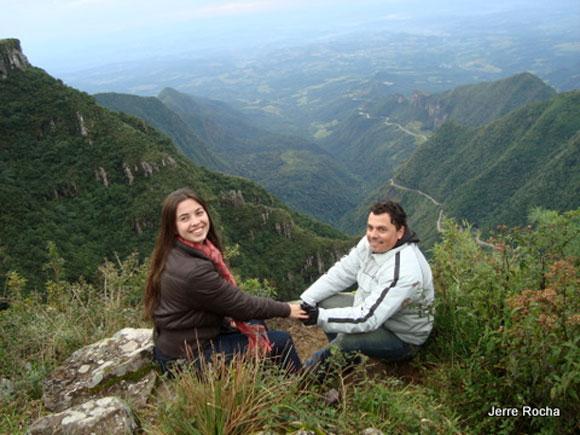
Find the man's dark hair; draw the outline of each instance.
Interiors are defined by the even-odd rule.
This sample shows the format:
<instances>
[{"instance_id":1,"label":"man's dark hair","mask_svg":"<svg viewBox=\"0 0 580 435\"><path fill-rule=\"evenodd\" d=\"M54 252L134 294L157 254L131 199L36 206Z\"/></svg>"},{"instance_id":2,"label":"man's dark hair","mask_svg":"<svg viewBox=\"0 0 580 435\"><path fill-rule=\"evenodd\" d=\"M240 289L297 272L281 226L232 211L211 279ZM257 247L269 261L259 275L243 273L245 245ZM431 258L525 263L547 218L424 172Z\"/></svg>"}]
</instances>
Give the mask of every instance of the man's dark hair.
<instances>
[{"instance_id":1,"label":"man's dark hair","mask_svg":"<svg viewBox=\"0 0 580 435\"><path fill-rule=\"evenodd\" d=\"M390 217L392 223L396 228L398 230L403 226L407 227L407 216L405 212L399 203L389 200L375 203L370 210L373 214L378 215L388 213Z\"/></svg>"}]
</instances>

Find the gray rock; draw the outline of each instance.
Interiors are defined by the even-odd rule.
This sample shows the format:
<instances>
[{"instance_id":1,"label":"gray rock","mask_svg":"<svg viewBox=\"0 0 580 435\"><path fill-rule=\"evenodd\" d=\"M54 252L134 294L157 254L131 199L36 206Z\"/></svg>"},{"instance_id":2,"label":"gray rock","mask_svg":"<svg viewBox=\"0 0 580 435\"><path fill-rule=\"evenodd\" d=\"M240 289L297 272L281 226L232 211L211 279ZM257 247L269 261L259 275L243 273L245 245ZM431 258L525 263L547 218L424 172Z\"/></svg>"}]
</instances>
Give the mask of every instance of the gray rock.
<instances>
[{"instance_id":1,"label":"gray rock","mask_svg":"<svg viewBox=\"0 0 580 435\"><path fill-rule=\"evenodd\" d=\"M59 367L54 370L44 382L43 387L43 400L46 408L54 412L58 412L91 399L108 396L119 396L127 400L135 406L140 406L145 404L155 384L156 375L152 370L152 354L153 346L151 329L142 329L124 328L111 337L77 350Z\"/></svg>"},{"instance_id":2,"label":"gray rock","mask_svg":"<svg viewBox=\"0 0 580 435\"><path fill-rule=\"evenodd\" d=\"M15 70L25 71L30 65L26 57L23 53L18 39L0 39L0 79L5 79Z\"/></svg>"},{"instance_id":3,"label":"gray rock","mask_svg":"<svg viewBox=\"0 0 580 435\"><path fill-rule=\"evenodd\" d=\"M15 391L13 382L9 379L5 378L0 378L0 402L10 400L14 394Z\"/></svg>"},{"instance_id":4,"label":"gray rock","mask_svg":"<svg viewBox=\"0 0 580 435\"><path fill-rule=\"evenodd\" d=\"M339 403L340 401L340 394L337 390L333 388L326 392L324 396L324 400L326 404L330 405L334 405Z\"/></svg>"},{"instance_id":5,"label":"gray rock","mask_svg":"<svg viewBox=\"0 0 580 435\"><path fill-rule=\"evenodd\" d=\"M137 429L136 421L129 407L121 400L116 397L105 397L96 400L92 400L59 413L48 415L37 420L29 427L27 434L32 435L56 434L79 435L102 434L116 435L121 434L133 434Z\"/></svg>"},{"instance_id":6,"label":"gray rock","mask_svg":"<svg viewBox=\"0 0 580 435\"><path fill-rule=\"evenodd\" d=\"M365 428L361 433L361 435L384 435L382 431L378 429L374 428Z\"/></svg>"}]
</instances>

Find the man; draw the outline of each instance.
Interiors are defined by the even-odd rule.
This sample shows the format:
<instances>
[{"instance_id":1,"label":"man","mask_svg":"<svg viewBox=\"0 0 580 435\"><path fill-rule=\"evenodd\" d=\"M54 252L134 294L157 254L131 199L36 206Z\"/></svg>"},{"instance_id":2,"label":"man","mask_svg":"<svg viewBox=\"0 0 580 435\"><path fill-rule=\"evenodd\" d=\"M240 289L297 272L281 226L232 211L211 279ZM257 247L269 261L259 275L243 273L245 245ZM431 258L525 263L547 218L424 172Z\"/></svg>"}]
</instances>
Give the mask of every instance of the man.
<instances>
[{"instance_id":1,"label":"man","mask_svg":"<svg viewBox=\"0 0 580 435\"><path fill-rule=\"evenodd\" d=\"M431 269L417 245L418 241L415 234L409 230L404 210L398 203L387 201L374 204L369 214L366 234L352 250L332 267L300 296L305 310L309 312L309 317L304 324L318 324L326 333L331 343L337 345L344 353L360 352L369 356L391 361L397 361L412 357L427 339L431 331L433 322L432 306L434 298L434 290ZM324 360L330 353L328 347L314 354L306 364L312 366ZM354 295L340 292L357 283L358 287Z\"/></svg>"}]
</instances>

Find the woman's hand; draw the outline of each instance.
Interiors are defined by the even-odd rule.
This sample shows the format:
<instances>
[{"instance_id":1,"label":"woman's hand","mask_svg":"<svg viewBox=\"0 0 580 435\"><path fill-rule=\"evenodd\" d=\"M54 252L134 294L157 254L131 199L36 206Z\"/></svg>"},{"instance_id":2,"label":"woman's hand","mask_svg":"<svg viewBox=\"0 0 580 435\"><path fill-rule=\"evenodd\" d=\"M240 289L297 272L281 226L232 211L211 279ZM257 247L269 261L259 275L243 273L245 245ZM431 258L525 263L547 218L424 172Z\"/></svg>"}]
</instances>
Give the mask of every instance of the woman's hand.
<instances>
[{"instance_id":1,"label":"woman's hand","mask_svg":"<svg viewBox=\"0 0 580 435\"><path fill-rule=\"evenodd\" d=\"M290 307L291 311L289 317L293 319L302 320L308 319L309 316L307 312L302 309L299 304L288 304Z\"/></svg>"}]
</instances>

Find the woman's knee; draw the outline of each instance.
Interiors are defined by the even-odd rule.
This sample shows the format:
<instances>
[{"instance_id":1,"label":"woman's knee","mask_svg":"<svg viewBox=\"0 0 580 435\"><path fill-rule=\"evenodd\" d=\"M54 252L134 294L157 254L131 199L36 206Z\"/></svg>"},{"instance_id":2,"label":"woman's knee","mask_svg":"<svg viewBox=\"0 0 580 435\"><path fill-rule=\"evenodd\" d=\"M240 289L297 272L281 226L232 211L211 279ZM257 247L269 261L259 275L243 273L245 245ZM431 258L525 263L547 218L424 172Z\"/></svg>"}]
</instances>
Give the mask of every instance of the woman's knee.
<instances>
[{"instance_id":1,"label":"woman's knee","mask_svg":"<svg viewBox=\"0 0 580 435\"><path fill-rule=\"evenodd\" d=\"M293 340L289 333L282 331L270 331L267 333L273 347L283 350L294 346Z\"/></svg>"}]
</instances>

